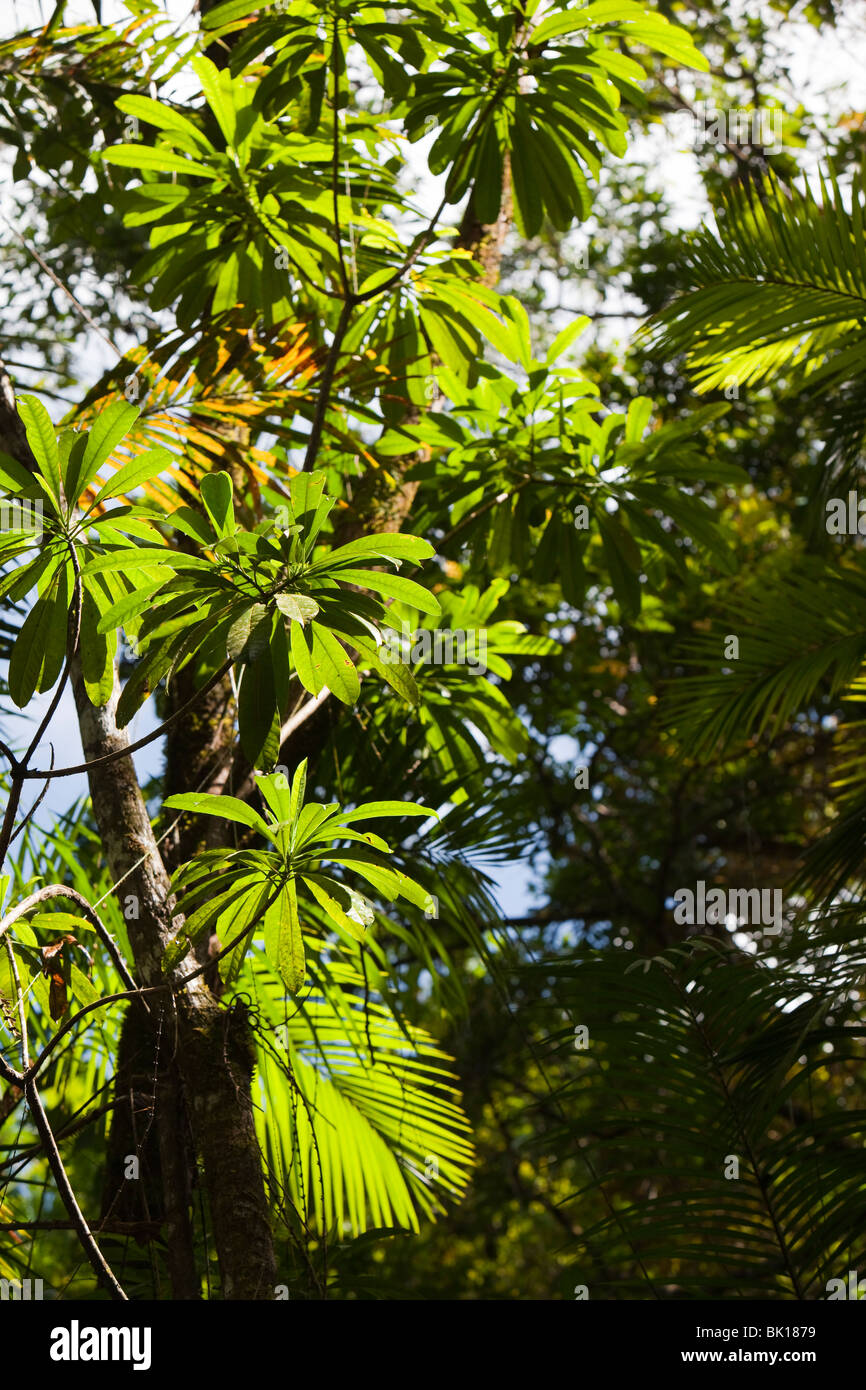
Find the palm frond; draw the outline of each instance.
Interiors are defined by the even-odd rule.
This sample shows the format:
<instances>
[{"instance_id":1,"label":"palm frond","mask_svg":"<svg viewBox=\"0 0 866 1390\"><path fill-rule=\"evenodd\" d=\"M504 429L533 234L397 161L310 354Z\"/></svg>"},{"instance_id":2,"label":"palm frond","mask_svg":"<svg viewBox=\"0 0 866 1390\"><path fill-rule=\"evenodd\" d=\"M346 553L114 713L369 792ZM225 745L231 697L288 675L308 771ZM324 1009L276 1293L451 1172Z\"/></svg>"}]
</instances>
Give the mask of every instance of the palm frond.
<instances>
[{"instance_id":1,"label":"palm frond","mask_svg":"<svg viewBox=\"0 0 866 1390\"><path fill-rule=\"evenodd\" d=\"M579 1153L586 1162L581 1191L602 1194L608 1211L577 1239L571 1281L600 1253L612 1285L589 1296L824 1298L828 1279L842 1277L866 1255L866 1204L862 1203L862 1132L866 1111L852 1103L842 1109L834 1100L862 1069L865 1028L859 993L853 1001L850 976L816 951L825 966L812 975L797 964L769 963L718 942L699 942L632 965L600 953L537 968L556 976L557 1005L569 1022L550 1031L550 1050L574 1056L570 1079L555 1097L564 1117L557 1148L562 1159ZM587 1050L574 1050L573 1020L588 1027Z\"/></svg>"},{"instance_id":2,"label":"palm frond","mask_svg":"<svg viewBox=\"0 0 866 1390\"><path fill-rule=\"evenodd\" d=\"M239 986L251 992L260 1018L258 1129L267 1169L285 1192L307 1230L358 1234L380 1226L419 1230L419 1216L433 1218L465 1191L474 1159L469 1124L461 1110L449 1059L426 1030L397 1021L384 1003L365 996L364 976L351 964L332 963L297 1007L286 1002L285 990L257 952Z\"/></svg>"},{"instance_id":3,"label":"palm frond","mask_svg":"<svg viewBox=\"0 0 866 1390\"><path fill-rule=\"evenodd\" d=\"M866 245L864 241L863 180L854 179L848 209L837 181L820 178L820 201L809 187L788 189L771 180L759 196L751 188L732 191L717 213L717 231L704 228L689 242L684 260L688 291L659 313L648 327L658 353L683 354L700 392L737 385L781 384L784 391L823 392L848 443L862 439L866 421L862 382L866 367Z\"/></svg>"},{"instance_id":4,"label":"palm frond","mask_svg":"<svg viewBox=\"0 0 866 1390\"><path fill-rule=\"evenodd\" d=\"M309 395L309 385L317 370L320 355L309 341L301 325L282 325L257 341L229 324L211 342L188 341L183 333L176 333L152 349L136 349L101 379L67 422L88 429L104 406L123 395L142 411L108 465L118 469L133 455L160 446L168 449L177 461L167 473L143 486L147 497L161 506L175 507L178 492L194 494L194 482L215 468L238 469L259 491L281 467L274 452L257 446L254 439L264 432L286 443L302 441L304 432L293 433L292 421ZM89 502L101 484L95 481L88 497Z\"/></svg>"},{"instance_id":5,"label":"palm frond","mask_svg":"<svg viewBox=\"0 0 866 1390\"><path fill-rule=\"evenodd\" d=\"M683 649L683 665L704 667L703 674L679 676L665 696L669 722L674 725L690 751L700 755L768 733L772 737L822 693L834 695L857 676L866 652L866 584L857 570L832 568L815 561L803 563L797 570L757 588L743 589L728 600L726 617L709 633L694 637ZM726 641L733 636L738 641L738 655L725 657Z\"/></svg>"}]
</instances>

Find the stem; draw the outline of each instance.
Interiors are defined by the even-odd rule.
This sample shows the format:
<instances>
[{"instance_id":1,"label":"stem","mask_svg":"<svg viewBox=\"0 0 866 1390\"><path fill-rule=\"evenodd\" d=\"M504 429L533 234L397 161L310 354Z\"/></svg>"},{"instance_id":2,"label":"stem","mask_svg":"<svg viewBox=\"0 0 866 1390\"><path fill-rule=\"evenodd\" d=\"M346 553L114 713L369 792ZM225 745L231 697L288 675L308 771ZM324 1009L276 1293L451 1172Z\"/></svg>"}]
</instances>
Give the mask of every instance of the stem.
<instances>
[{"instance_id":1,"label":"stem","mask_svg":"<svg viewBox=\"0 0 866 1390\"><path fill-rule=\"evenodd\" d=\"M60 1041L82 1018L100 1008L113 1003L142 998L144 994L165 993L170 986L164 985L128 990L105 996L84 1007L66 1021L30 1066L24 1077L18 1080L24 1081L35 1076Z\"/></svg>"},{"instance_id":2,"label":"stem","mask_svg":"<svg viewBox=\"0 0 866 1390\"><path fill-rule=\"evenodd\" d=\"M337 361L344 337L348 328L351 315L357 301L354 296L344 301L324 369L314 418L302 468L302 471L310 471L315 463L320 447L325 417L329 403Z\"/></svg>"}]
</instances>

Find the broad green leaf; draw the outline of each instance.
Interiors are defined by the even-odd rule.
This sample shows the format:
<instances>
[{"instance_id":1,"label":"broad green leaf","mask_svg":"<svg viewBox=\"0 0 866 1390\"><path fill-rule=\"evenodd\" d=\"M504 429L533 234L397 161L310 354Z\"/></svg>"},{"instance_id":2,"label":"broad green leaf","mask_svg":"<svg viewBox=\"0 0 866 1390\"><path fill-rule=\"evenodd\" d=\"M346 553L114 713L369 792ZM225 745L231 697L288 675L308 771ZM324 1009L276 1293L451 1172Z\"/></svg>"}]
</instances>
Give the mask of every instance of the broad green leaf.
<instances>
[{"instance_id":1,"label":"broad green leaf","mask_svg":"<svg viewBox=\"0 0 866 1390\"><path fill-rule=\"evenodd\" d=\"M171 453L166 448L158 447L134 458L123 465L100 489L95 499L95 504L118 497L129 492L155 477L170 467L173 461Z\"/></svg>"},{"instance_id":2,"label":"broad green leaf","mask_svg":"<svg viewBox=\"0 0 866 1390\"><path fill-rule=\"evenodd\" d=\"M235 144L237 124L236 113L232 102L230 80L227 73L221 73L214 63L202 53L192 58L191 65L199 79L207 101L216 118L228 146L231 147Z\"/></svg>"},{"instance_id":3,"label":"broad green leaf","mask_svg":"<svg viewBox=\"0 0 866 1390\"><path fill-rule=\"evenodd\" d=\"M113 571L127 572L150 570L166 570L166 578L170 569L193 569L211 572L212 566L203 558L178 553L167 546L146 548L137 546L132 546L101 555L88 562L81 571L85 575Z\"/></svg>"},{"instance_id":4,"label":"broad green leaf","mask_svg":"<svg viewBox=\"0 0 866 1390\"><path fill-rule=\"evenodd\" d=\"M332 551L309 567L309 573L332 569L359 556L370 557L374 556L386 559L407 559L417 563L435 554L433 546L424 539L402 533L388 533L362 537Z\"/></svg>"},{"instance_id":5,"label":"broad green leaf","mask_svg":"<svg viewBox=\"0 0 866 1390\"><path fill-rule=\"evenodd\" d=\"M430 592L414 581L387 573L353 568L340 569L339 578L359 585L411 606L422 612L435 616L442 610L439 601Z\"/></svg>"},{"instance_id":6,"label":"broad green leaf","mask_svg":"<svg viewBox=\"0 0 866 1390\"><path fill-rule=\"evenodd\" d=\"M279 728L279 712L276 705L276 694L273 668L270 657L270 650L267 645L259 656L244 666L241 680L238 704L238 714L240 738L243 750L250 763L255 767L276 761L273 746L275 722ZM279 742L277 737L276 754L279 750Z\"/></svg>"},{"instance_id":7,"label":"broad green leaf","mask_svg":"<svg viewBox=\"0 0 866 1390\"><path fill-rule=\"evenodd\" d=\"M553 365L571 346L576 339L584 332L591 322L588 315L579 315L565 328L557 334L547 352L545 360L548 366Z\"/></svg>"},{"instance_id":8,"label":"broad green leaf","mask_svg":"<svg viewBox=\"0 0 866 1390\"><path fill-rule=\"evenodd\" d=\"M116 400L107 405L100 413L89 431L83 457L79 487L80 491L88 485L101 467L109 458L119 443L129 432L140 413L139 408L123 400ZM105 494L113 496L117 493Z\"/></svg>"},{"instance_id":9,"label":"broad green leaf","mask_svg":"<svg viewBox=\"0 0 866 1390\"><path fill-rule=\"evenodd\" d=\"M304 758L297 768L292 781L290 796L289 820L292 828L292 845L294 846L296 836L295 834L299 816L305 799L308 759Z\"/></svg>"},{"instance_id":10,"label":"broad green leaf","mask_svg":"<svg viewBox=\"0 0 866 1390\"><path fill-rule=\"evenodd\" d=\"M99 631L100 611L91 587L84 586L82 596L82 612L80 632L80 650L82 674L88 696L92 704L98 708L104 706L110 698L114 688L114 651L107 634ZM112 638L115 631L111 627Z\"/></svg>"},{"instance_id":11,"label":"broad green leaf","mask_svg":"<svg viewBox=\"0 0 866 1390\"><path fill-rule=\"evenodd\" d=\"M61 495L61 485L58 449L55 428L46 409L35 396L25 395L18 400L18 412L24 424L29 444L42 474L49 486L54 500L59 508Z\"/></svg>"},{"instance_id":12,"label":"broad green leaf","mask_svg":"<svg viewBox=\"0 0 866 1390\"><path fill-rule=\"evenodd\" d=\"M232 479L229 473L223 470L205 475L200 484L201 495L207 512L219 537L231 536L237 528L234 515Z\"/></svg>"},{"instance_id":13,"label":"broad green leaf","mask_svg":"<svg viewBox=\"0 0 866 1390\"><path fill-rule=\"evenodd\" d=\"M23 624L16 638L9 665L8 681L10 694L20 709L26 707L37 690L44 691L52 688L60 673L66 651L69 592L68 570L64 564L55 572L43 596L38 598Z\"/></svg>"},{"instance_id":14,"label":"broad green leaf","mask_svg":"<svg viewBox=\"0 0 866 1390\"><path fill-rule=\"evenodd\" d=\"M288 992L296 995L303 987L306 975L305 952L299 916L295 883L290 879L277 899L268 910L265 916L265 945L266 953Z\"/></svg>"},{"instance_id":15,"label":"broad green leaf","mask_svg":"<svg viewBox=\"0 0 866 1390\"><path fill-rule=\"evenodd\" d=\"M142 145L119 144L102 152L101 157L107 163L136 170L147 169L201 176L213 180L214 171L194 160L175 153L164 146L153 148Z\"/></svg>"},{"instance_id":16,"label":"broad green leaf","mask_svg":"<svg viewBox=\"0 0 866 1390\"><path fill-rule=\"evenodd\" d=\"M360 692L360 679L351 658L335 636L321 624L311 621L310 628L312 635L312 664L322 682L336 698L347 704L354 704Z\"/></svg>"},{"instance_id":17,"label":"broad green leaf","mask_svg":"<svg viewBox=\"0 0 866 1390\"><path fill-rule=\"evenodd\" d=\"M230 795L217 795L201 793L185 793L172 795L164 801L165 808L187 811L198 815L202 814L216 816L223 819L243 824L272 840L272 833L263 818L248 804Z\"/></svg>"},{"instance_id":18,"label":"broad green leaf","mask_svg":"<svg viewBox=\"0 0 866 1390\"><path fill-rule=\"evenodd\" d=\"M87 919L76 914L64 911L41 911L29 918L30 926L35 930L43 930L55 933L69 933L74 934L80 931L94 932L95 928Z\"/></svg>"},{"instance_id":19,"label":"broad green leaf","mask_svg":"<svg viewBox=\"0 0 866 1390\"><path fill-rule=\"evenodd\" d=\"M300 875L301 880L333 921L355 939L359 941L364 941L366 936L366 930L365 926L351 918L344 910L338 901L323 887L320 881L308 874Z\"/></svg>"},{"instance_id":20,"label":"broad green leaf","mask_svg":"<svg viewBox=\"0 0 866 1390\"><path fill-rule=\"evenodd\" d=\"M319 604L310 596L299 594L281 593L276 595L276 604L279 610L291 621L303 624L316 616L319 611Z\"/></svg>"},{"instance_id":21,"label":"broad green leaf","mask_svg":"<svg viewBox=\"0 0 866 1390\"><path fill-rule=\"evenodd\" d=\"M143 120L160 129L167 130L186 137L192 142L205 154L216 155L216 151L201 131L186 118L172 107L148 97L133 95L126 95L119 98L116 105L124 113Z\"/></svg>"}]
</instances>

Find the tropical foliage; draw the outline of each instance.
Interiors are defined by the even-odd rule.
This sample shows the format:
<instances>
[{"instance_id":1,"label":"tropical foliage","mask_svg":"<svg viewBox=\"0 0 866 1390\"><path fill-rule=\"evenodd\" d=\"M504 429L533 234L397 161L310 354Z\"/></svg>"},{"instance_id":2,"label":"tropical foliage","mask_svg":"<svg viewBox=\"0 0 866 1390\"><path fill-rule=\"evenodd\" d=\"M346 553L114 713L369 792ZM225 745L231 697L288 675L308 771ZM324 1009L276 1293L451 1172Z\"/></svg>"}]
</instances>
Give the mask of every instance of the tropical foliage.
<instances>
[{"instance_id":1,"label":"tropical foliage","mask_svg":"<svg viewBox=\"0 0 866 1390\"><path fill-rule=\"evenodd\" d=\"M799 167L813 113L786 113L782 149L736 133L695 158L708 208L704 226L684 237L641 156L642 140L699 99L777 108L785 81L765 18L741 27L726 9L595 1L412 0L404 5L226 0L175 23L151 0L121 2L75 24L61 2L40 27L0 41L0 145L11 173L16 226L2 235L9 302L0 368L0 634L5 811L0 829L0 1278L43 1277L53 1297L818 1298L865 1255L863 1050L866 607L856 489L865 434L862 112L826 136L820 170ZM733 910L685 926L673 907L696 883L780 903L772 918ZM530 856L538 882L530 903L510 908L517 862ZM606 315L641 323L625 344L604 332ZM579 304L555 303L549 284L580 287Z\"/></svg>"}]
</instances>

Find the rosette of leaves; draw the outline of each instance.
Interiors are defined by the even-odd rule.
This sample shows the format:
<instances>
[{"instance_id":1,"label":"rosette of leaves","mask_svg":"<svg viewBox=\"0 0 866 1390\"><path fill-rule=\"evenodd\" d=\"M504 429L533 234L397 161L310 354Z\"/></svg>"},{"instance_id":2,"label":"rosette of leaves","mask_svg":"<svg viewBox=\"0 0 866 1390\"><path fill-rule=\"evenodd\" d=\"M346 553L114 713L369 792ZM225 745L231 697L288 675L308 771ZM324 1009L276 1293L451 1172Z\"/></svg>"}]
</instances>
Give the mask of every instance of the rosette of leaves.
<instances>
[{"instance_id":1,"label":"rosette of leaves","mask_svg":"<svg viewBox=\"0 0 866 1390\"><path fill-rule=\"evenodd\" d=\"M433 816L431 809L404 801L372 801L347 812L336 803L305 802L307 763L304 759L289 785L284 774L260 775L257 782L264 802L264 815L236 797L183 793L166 799L167 808L215 816L238 823L267 844L267 849L254 846L203 851L177 870L172 881L186 923L164 956L163 969L171 971L206 933L214 933L230 948L221 960L221 973L228 984L236 979L257 928L262 927L266 957L289 993L297 994L305 982L306 964L298 895L299 887L319 905L338 939L362 942L375 913L367 897L335 877L331 866L350 870L366 881L380 897L391 903L399 897L426 911L433 907L430 894L410 877L384 862L392 850L378 834L354 829L357 822L399 816Z\"/></svg>"},{"instance_id":2,"label":"rosette of leaves","mask_svg":"<svg viewBox=\"0 0 866 1390\"><path fill-rule=\"evenodd\" d=\"M398 599L430 614L440 611L437 599L415 581L364 567L366 563L420 561L434 553L428 541L402 534L364 537L331 551L316 544L335 501L324 494L324 474L299 474L291 481L285 528L278 529L270 519L251 531L241 528L234 513L232 480L221 471L201 479L202 512L182 506L166 519L174 530L195 542L198 554L183 553L166 546L118 546L89 562L86 575L123 574L131 590L100 619L101 633L122 627L135 639L141 659L122 692L117 709L117 725L124 728L160 680L168 679L193 660L205 680L232 662L238 689L238 714L241 745L252 765L273 766L279 751L282 720L289 703L291 677L314 696L326 688L346 705L356 701L361 682L352 651L366 667L374 667L410 701L418 700L411 677L378 661L376 654L386 598ZM356 590L358 584L382 597Z\"/></svg>"},{"instance_id":3,"label":"rosette of leaves","mask_svg":"<svg viewBox=\"0 0 866 1390\"><path fill-rule=\"evenodd\" d=\"M44 406L33 396L22 396L17 405L33 458L32 470L5 454L0 454L0 486L7 512L0 540L0 564L15 566L0 577L0 597L16 604L35 591L36 596L19 631L11 653L8 679L9 693L19 709L27 706L35 692L49 691L59 678L76 626L84 680L89 697L97 706L108 702L113 687L116 634L113 627L100 627L100 618L126 594L126 585L115 573L89 571L87 561L106 543L153 537L154 512L147 507L126 504L109 508L105 505L156 476L172 462L170 453L155 447L122 464L105 483L98 485L98 472L122 442L140 411L124 401L112 403L99 414L89 431L65 429L58 434ZM79 590L80 624L69 622Z\"/></svg>"}]
</instances>

